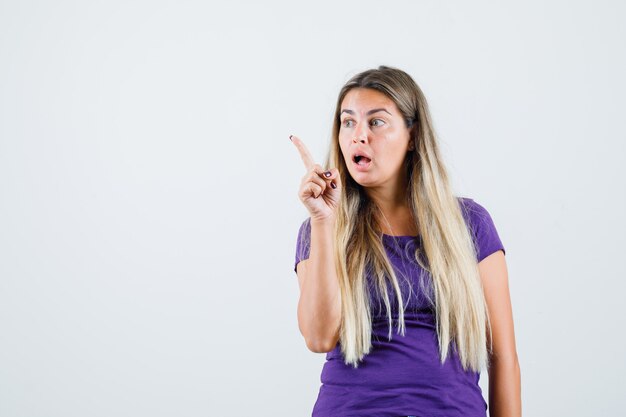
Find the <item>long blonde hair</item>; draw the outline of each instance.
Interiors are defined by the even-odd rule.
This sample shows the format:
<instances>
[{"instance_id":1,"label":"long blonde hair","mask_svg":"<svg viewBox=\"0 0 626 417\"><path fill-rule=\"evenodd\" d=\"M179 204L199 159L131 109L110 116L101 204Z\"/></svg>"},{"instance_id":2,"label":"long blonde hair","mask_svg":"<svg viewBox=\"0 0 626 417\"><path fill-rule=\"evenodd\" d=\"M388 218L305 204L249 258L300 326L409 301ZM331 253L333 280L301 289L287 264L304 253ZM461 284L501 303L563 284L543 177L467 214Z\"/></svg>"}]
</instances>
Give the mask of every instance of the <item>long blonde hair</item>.
<instances>
[{"instance_id":1,"label":"long blonde hair","mask_svg":"<svg viewBox=\"0 0 626 417\"><path fill-rule=\"evenodd\" d=\"M366 272L372 273L386 308L391 340L392 319L387 284L391 285L396 293L399 320L398 331L405 335L404 305L397 277L384 248L378 214L382 214L374 202L367 197L362 186L355 182L350 175L339 145L340 107L345 96L352 88L370 88L383 93L395 102L410 129L410 137L415 149L407 154L404 166L408 177L407 201L421 237L422 247L415 250L414 257L431 278L434 290L436 323L441 363L445 363L450 346L458 352L463 368L478 372L488 365L487 340L491 351L490 324L478 269L475 244L465 222L458 199L453 194L439 150L426 99L416 82L406 72L387 66L381 66L354 75L341 89L337 101L332 132L332 142L325 161L326 168L337 167L344 189L337 210L337 219L334 230L335 242L334 255L341 292L342 311L340 341L345 363L357 368L359 362L371 350L372 322Z\"/></svg>"}]
</instances>

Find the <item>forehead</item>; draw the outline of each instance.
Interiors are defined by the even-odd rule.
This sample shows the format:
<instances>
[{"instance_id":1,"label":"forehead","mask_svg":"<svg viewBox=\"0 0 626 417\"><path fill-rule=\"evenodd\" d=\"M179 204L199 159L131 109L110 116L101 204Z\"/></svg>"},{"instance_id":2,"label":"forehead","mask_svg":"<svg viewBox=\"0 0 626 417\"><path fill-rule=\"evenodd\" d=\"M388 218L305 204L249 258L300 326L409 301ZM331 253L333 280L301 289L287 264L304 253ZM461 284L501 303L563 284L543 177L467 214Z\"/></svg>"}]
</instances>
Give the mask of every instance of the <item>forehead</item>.
<instances>
[{"instance_id":1,"label":"forehead","mask_svg":"<svg viewBox=\"0 0 626 417\"><path fill-rule=\"evenodd\" d=\"M357 112L365 112L374 108L385 108L392 113L400 113L396 105L389 97L379 91L368 88L352 88L344 97L342 101L340 111L347 109Z\"/></svg>"}]
</instances>

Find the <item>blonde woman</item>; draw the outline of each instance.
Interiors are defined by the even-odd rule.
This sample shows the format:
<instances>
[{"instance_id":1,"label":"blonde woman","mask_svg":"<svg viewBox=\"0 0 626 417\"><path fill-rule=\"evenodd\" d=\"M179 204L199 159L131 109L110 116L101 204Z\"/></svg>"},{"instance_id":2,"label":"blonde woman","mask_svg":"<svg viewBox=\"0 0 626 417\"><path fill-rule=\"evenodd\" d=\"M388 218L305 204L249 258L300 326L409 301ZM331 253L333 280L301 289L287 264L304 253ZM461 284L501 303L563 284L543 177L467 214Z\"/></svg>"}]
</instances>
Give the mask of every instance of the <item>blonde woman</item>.
<instances>
[{"instance_id":1,"label":"blonde woman","mask_svg":"<svg viewBox=\"0 0 626 417\"><path fill-rule=\"evenodd\" d=\"M474 199L454 196L438 146L425 97L410 75L393 67L381 66L353 76L340 91L333 122L332 141L324 167L316 164L301 139L290 135L307 169L299 188L299 197L311 215L302 223L297 240L295 268L299 283L298 324L309 350L326 354L319 393L311 415L315 417L359 416L484 417L488 407L491 417L516 417L521 415L520 369L518 363L504 249L489 212ZM481 370L489 370L489 408L484 400L478 381Z\"/></svg>"}]
</instances>

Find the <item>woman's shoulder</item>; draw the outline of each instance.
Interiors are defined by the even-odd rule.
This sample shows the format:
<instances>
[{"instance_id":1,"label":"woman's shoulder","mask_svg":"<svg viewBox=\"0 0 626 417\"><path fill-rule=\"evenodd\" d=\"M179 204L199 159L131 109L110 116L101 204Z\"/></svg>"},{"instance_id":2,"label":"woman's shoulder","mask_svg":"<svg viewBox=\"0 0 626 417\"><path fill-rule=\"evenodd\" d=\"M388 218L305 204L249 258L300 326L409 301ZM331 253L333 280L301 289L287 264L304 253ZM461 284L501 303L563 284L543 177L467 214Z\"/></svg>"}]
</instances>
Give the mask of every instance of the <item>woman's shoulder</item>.
<instances>
[{"instance_id":1,"label":"woman's shoulder","mask_svg":"<svg viewBox=\"0 0 626 417\"><path fill-rule=\"evenodd\" d=\"M472 233L473 237L478 245L479 261L495 251L501 249L505 251L497 229L490 213L484 206L472 198L468 197L457 197L464 216Z\"/></svg>"},{"instance_id":2,"label":"woman's shoulder","mask_svg":"<svg viewBox=\"0 0 626 417\"><path fill-rule=\"evenodd\" d=\"M456 197L459 202L460 207L466 219L470 221L477 220L483 220L488 217L490 217L489 211L485 207L484 205L478 202L474 199L470 197L460 197Z\"/></svg>"},{"instance_id":3,"label":"woman's shoulder","mask_svg":"<svg viewBox=\"0 0 626 417\"><path fill-rule=\"evenodd\" d=\"M461 205L462 208L466 210L477 211L481 210L485 210L485 208L480 204L473 199L474 198L463 196L457 196L457 199Z\"/></svg>"},{"instance_id":4,"label":"woman's shoulder","mask_svg":"<svg viewBox=\"0 0 626 417\"><path fill-rule=\"evenodd\" d=\"M473 226L477 227L486 221L491 221L491 217L489 211L481 204L474 199L470 197L464 197L458 196L457 199L462 212L464 217L465 217L466 221L470 222Z\"/></svg>"}]
</instances>

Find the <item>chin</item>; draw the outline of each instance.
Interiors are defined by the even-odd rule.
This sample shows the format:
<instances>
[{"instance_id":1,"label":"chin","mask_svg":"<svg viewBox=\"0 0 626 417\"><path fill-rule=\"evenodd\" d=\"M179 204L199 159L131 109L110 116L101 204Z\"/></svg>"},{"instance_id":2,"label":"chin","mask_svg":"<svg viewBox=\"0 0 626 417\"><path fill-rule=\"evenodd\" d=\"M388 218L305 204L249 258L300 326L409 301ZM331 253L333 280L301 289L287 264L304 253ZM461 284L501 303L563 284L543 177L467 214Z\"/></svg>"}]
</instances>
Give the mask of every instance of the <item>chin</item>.
<instances>
[{"instance_id":1,"label":"chin","mask_svg":"<svg viewBox=\"0 0 626 417\"><path fill-rule=\"evenodd\" d=\"M359 178L352 175L351 174L352 179L359 185L363 187L370 187L374 185L375 185L373 181L366 179L357 179Z\"/></svg>"}]
</instances>

